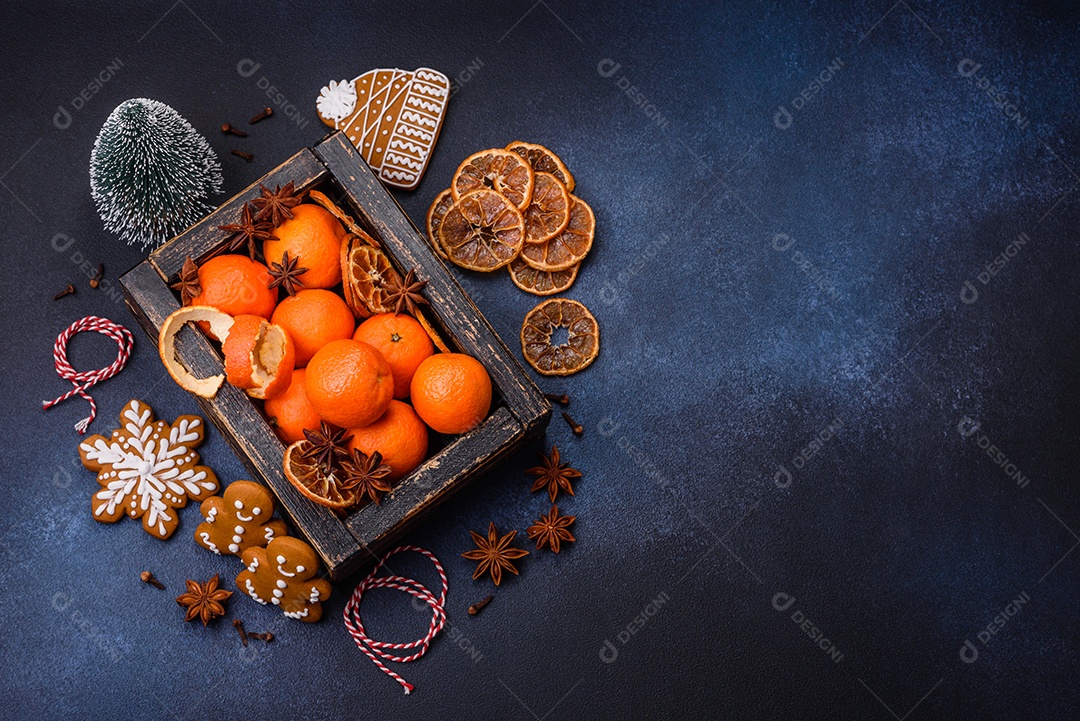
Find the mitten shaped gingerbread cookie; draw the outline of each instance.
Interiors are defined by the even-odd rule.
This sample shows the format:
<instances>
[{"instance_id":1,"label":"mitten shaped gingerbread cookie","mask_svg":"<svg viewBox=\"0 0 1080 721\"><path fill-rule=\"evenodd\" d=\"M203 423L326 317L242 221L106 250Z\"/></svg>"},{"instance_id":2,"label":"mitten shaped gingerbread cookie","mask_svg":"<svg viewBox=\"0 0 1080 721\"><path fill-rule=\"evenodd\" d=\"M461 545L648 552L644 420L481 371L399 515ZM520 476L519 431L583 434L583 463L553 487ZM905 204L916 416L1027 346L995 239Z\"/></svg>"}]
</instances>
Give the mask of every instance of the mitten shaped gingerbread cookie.
<instances>
[{"instance_id":1,"label":"mitten shaped gingerbread cookie","mask_svg":"<svg viewBox=\"0 0 1080 721\"><path fill-rule=\"evenodd\" d=\"M370 70L351 80L332 81L322 88L316 103L320 117L326 125L344 131L351 142L385 184L405 189L415 189L427 167L442 125L450 90L450 81L442 72L421 66L412 72L389 67Z\"/></svg>"},{"instance_id":2,"label":"mitten shaped gingerbread cookie","mask_svg":"<svg viewBox=\"0 0 1080 721\"><path fill-rule=\"evenodd\" d=\"M315 552L308 544L298 539L286 536L273 539L266 548L251 547L243 552L242 559L247 568L236 577L236 585L259 603L278 605L287 617L300 619L307 622L317 622L322 616L321 602L330 597L331 586L326 580L314 578L319 568L319 562Z\"/></svg>"},{"instance_id":3,"label":"mitten shaped gingerbread cookie","mask_svg":"<svg viewBox=\"0 0 1080 721\"><path fill-rule=\"evenodd\" d=\"M275 538L287 535L287 529L283 521L271 518L274 510L274 500L269 490L260 484L245 480L238 480L229 485L222 496L214 496L202 502L201 511L205 520L197 529L194 536L197 543L215 554L231 554L239 556L250 547L264 547Z\"/></svg>"},{"instance_id":4,"label":"mitten shaped gingerbread cookie","mask_svg":"<svg viewBox=\"0 0 1080 721\"><path fill-rule=\"evenodd\" d=\"M107 438L101 435L90 436L80 443L79 451L83 466L97 473L97 479L101 487L92 498L93 517L100 522L113 523L126 514L133 518L141 518L144 531L162 539L170 538L180 521L176 509L185 506L189 500L200 501L218 490L217 478L210 468L199 465L200 457L194 449L204 441L205 425L200 417L192 415L180 416L171 424L155 419L152 409L141 401L131 400L120 413L120 426Z\"/></svg>"}]
</instances>

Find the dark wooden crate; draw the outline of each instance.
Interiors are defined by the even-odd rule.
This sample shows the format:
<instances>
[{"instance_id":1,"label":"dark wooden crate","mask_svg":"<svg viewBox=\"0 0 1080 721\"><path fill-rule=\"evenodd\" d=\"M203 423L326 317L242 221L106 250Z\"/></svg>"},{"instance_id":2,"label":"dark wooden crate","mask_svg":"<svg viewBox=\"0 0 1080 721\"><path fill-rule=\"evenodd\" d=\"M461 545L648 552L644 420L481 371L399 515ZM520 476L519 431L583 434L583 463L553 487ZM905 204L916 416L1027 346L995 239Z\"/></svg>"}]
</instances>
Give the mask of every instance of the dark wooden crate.
<instances>
[{"instance_id":1,"label":"dark wooden crate","mask_svg":"<svg viewBox=\"0 0 1080 721\"><path fill-rule=\"evenodd\" d=\"M451 346L480 360L488 371L496 388L496 401L487 419L469 433L451 439L408 478L400 480L379 506L369 504L342 518L303 497L286 479L282 470L283 446L252 399L226 382L213 399L196 399L255 477L273 490L291 524L316 548L331 577L337 579L371 562L453 492L515 451L528 439L542 434L551 417L551 406L414 225L341 132L330 135L313 148L304 149L162 247L120 279L128 307L155 342L162 322L180 305L169 285L175 281L187 255L199 262L223 251L226 235L216 227L236 220L244 204L259 195L259 183L271 187L292 181L299 190L316 188L330 196L380 242L400 272L415 267L420 278L429 280L424 293L430 304L428 316ZM221 355L202 333L187 325L177 337L176 356L197 376L223 373Z\"/></svg>"}]
</instances>

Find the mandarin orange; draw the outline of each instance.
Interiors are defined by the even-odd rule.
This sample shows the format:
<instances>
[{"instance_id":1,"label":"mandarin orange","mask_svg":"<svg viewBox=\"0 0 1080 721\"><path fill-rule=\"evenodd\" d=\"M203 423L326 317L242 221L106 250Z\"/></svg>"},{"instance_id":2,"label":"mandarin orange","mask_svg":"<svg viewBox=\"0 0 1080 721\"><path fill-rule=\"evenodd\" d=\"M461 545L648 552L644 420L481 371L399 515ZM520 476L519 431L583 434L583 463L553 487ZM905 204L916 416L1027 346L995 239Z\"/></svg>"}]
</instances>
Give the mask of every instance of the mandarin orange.
<instances>
[{"instance_id":1,"label":"mandarin orange","mask_svg":"<svg viewBox=\"0 0 1080 721\"><path fill-rule=\"evenodd\" d=\"M245 314L256 315L266 319L270 318L278 299L278 290L269 288L271 277L266 266L243 255L225 254L208 259L199 266L198 277L201 292L190 301L192 306L209 306L233 316Z\"/></svg>"},{"instance_id":2,"label":"mandarin orange","mask_svg":"<svg viewBox=\"0 0 1080 721\"><path fill-rule=\"evenodd\" d=\"M304 367L321 347L334 340L346 339L351 337L355 328L355 318L342 297L329 290L319 289L304 289L282 300L274 311L271 321L285 328L295 345L297 367Z\"/></svg>"},{"instance_id":3,"label":"mandarin orange","mask_svg":"<svg viewBox=\"0 0 1080 721\"><path fill-rule=\"evenodd\" d=\"M399 480L415 470L425 459L428 447L428 429L414 409L402 401L392 400L384 414L376 421L364 427L350 429L347 433L353 436L348 449L359 449L369 456L376 451L382 455L383 462L390 466L392 472L385 477L391 481Z\"/></svg>"},{"instance_id":4,"label":"mandarin orange","mask_svg":"<svg viewBox=\"0 0 1080 721\"><path fill-rule=\"evenodd\" d=\"M328 422L343 428L363 427L377 420L385 411L393 397L394 383L391 368L380 352L367 343L349 339L332 341L318 350L307 366L305 386L309 402L319 415Z\"/></svg>"},{"instance_id":5,"label":"mandarin orange","mask_svg":"<svg viewBox=\"0 0 1080 721\"><path fill-rule=\"evenodd\" d=\"M292 208L293 218L287 220L274 230L277 240L265 240L262 249L267 264L280 263L284 252L288 251L291 257L298 258L298 266L308 270L297 277L305 288L330 288L341 282L340 253L341 241L345 234L343 226L330 212L317 205L303 203Z\"/></svg>"},{"instance_id":6,"label":"mandarin orange","mask_svg":"<svg viewBox=\"0 0 1080 721\"><path fill-rule=\"evenodd\" d=\"M302 368L295 368L292 373L289 386L282 394L267 400L264 406L264 410L278 436L287 444L306 439L303 430L319 431L321 419L308 400L305 387L306 370Z\"/></svg>"},{"instance_id":7,"label":"mandarin orange","mask_svg":"<svg viewBox=\"0 0 1080 721\"><path fill-rule=\"evenodd\" d=\"M365 320L356 330L353 338L370 344L382 353L392 369L395 387L394 398L401 399L409 396L411 381L416 370L423 360L434 354L434 346L430 338L421 325L415 318L404 314L382 313Z\"/></svg>"},{"instance_id":8,"label":"mandarin orange","mask_svg":"<svg viewBox=\"0 0 1080 721\"><path fill-rule=\"evenodd\" d=\"M486 370L480 362L468 355L457 353L442 353L431 356L423 361L414 374L410 387L413 406L422 419L435 431L446 434L461 434L474 428L487 417L492 399L492 383Z\"/></svg>"}]
</instances>

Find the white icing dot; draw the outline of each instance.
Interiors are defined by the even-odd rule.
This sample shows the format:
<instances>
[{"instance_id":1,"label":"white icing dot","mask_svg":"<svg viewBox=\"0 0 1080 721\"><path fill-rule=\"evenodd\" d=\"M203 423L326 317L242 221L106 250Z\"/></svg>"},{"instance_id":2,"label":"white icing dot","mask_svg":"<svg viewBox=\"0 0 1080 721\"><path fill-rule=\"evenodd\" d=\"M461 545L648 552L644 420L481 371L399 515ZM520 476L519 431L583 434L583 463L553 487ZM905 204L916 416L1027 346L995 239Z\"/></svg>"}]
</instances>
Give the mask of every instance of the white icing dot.
<instances>
[{"instance_id":1,"label":"white icing dot","mask_svg":"<svg viewBox=\"0 0 1080 721\"><path fill-rule=\"evenodd\" d=\"M273 589L273 594L275 598L279 598L283 597L283 591L279 589Z\"/></svg>"},{"instance_id":2,"label":"white icing dot","mask_svg":"<svg viewBox=\"0 0 1080 721\"><path fill-rule=\"evenodd\" d=\"M304 566L303 565L299 565L295 568L297 573L301 573L305 571L306 570Z\"/></svg>"},{"instance_id":3,"label":"white icing dot","mask_svg":"<svg viewBox=\"0 0 1080 721\"><path fill-rule=\"evenodd\" d=\"M277 587L282 589L286 588L287 585L285 581L278 579L276 583Z\"/></svg>"},{"instance_id":4,"label":"white icing dot","mask_svg":"<svg viewBox=\"0 0 1080 721\"><path fill-rule=\"evenodd\" d=\"M390 115L385 116L385 121L389 122L393 119L392 118ZM383 131L384 133L387 131Z\"/></svg>"},{"instance_id":5,"label":"white icing dot","mask_svg":"<svg viewBox=\"0 0 1080 721\"><path fill-rule=\"evenodd\" d=\"M280 599L275 597L271 599L271 603L273 603L275 605L279 605L280 603Z\"/></svg>"},{"instance_id":6,"label":"white icing dot","mask_svg":"<svg viewBox=\"0 0 1080 721\"><path fill-rule=\"evenodd\" d=\"M239 534L243 534L245 530L243 526L238 525L234 527L234 533Z\"/></svg>"},{"instance_id":7,"label":"white icing dot","mask_svg":"<svg viewBox=\"0 0 1080 721\"><path fill-rule=\"evenodd\" d=\"M252 513L257 516L261 514L262 512L261 508L256 506L256 507L252 509Z\"/></svg>"},{"instance_id":8,"label":"white icing dot","mask_svg":"<svg viewBox=\"0 0 1080 721\"><path fill-rule=\"evenodd\" d=\"M228 546L229 551L233 553L235 553L239 551L239 546L234 543Z\"/></svg>"},{"instance_id":9,"label":"white icing dot","mask_svg":"<svg viewBox=\"0 0 1080 721\"><path fill-rule=\"evenodd\" d=\"M233 543L239 543L243 540L241 536L239 535L233 535L232 538Z\"/></svg>"},{"instance_id":10,"label":"white icing dot","mask_svg":"<svg viewBox=\"0 0 1080 721\"><path fill-rule=\"evenodd\" d=\"M285 563L286 559L284 556L278 555L276 559L279 564Z\"/></svg>"},{"instance_id":11,"label":"white icing dot","mask_svg":"<svg viewBox=\"0 0 1080 721\"><path fill-rule=\"evenodd\" d=\"M382 152L383 149L380 147L376 147L376 152Z\"/></svg>"},{"instance_id":12,"label":"white icing dot","mask_svg":"<svg viewBox=\"0 0 1080 721\"><path fill-rule=\"evenodd\" d=\"M242 501L238 500L234 502L234 506L238 509L243 509L243 505Z\"/></svg>"},{"instance_id":13,"label":"white icing dot","mask_svg":"<svg viewBox=\"0 0 1080 721\"><path fill-rule=\"evenodd\" d=\"M382 129L382 134L384 135L388 134L388 131L384 129L383 131ZM389 117L388 115L388 119L389 121Z\"/></svg>"}]
</instances>

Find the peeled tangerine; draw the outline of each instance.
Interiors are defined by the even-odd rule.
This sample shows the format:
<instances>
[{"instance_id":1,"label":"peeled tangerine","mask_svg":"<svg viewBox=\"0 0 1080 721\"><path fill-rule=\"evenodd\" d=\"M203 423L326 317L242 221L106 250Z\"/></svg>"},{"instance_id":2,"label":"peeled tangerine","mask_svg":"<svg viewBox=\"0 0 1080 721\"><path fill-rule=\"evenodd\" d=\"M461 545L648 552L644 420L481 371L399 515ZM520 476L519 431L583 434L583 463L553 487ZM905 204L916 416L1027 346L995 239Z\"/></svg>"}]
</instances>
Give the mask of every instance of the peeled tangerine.
<instances>
[{"instance_id":1,"label":"peeled tangerine","mask_svg":"<svg viewBox=\"0 0 1080 721\"><path fill-rule=\"evenodd\" d=\"M188 306L175 311L164 321L159 334L159 354L170 375L183 389L205 398L214 397L225 379L252 397L259 399L273 398L288 389L295 362L295 352L289 336L281 327L255 315L239 315L234 318L213 308L202 306ZM204 322L208 324L213 335L222 340L222 349L225 356L225 374L202 378L196 377L175 358L175 336L187 322Z\"/></svg>"}]
</instances>

